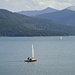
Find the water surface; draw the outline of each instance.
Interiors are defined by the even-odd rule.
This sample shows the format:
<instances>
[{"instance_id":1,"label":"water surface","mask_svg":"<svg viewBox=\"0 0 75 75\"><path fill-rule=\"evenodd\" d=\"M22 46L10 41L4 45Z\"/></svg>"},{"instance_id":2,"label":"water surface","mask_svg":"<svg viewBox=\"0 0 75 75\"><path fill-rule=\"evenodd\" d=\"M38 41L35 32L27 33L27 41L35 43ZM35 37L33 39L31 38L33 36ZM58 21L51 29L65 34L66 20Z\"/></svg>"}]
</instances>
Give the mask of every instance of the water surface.
<instances>
[{"instance_id":1,"label":"water surface","mask_svg":"<svg viewBox=\"0 0 75 75\"><path fill-rule=\"evenodd\" d=\"M63 37L61 40L59 36L57 37L0 37L0 75L75 75L75 38L74 36L70 37ZM33 43L35 50L35 57L37 58L37 62L35 62L29 63L23 61L28 57L31 57L31 46Z\"/></svg>"}]
</instances>

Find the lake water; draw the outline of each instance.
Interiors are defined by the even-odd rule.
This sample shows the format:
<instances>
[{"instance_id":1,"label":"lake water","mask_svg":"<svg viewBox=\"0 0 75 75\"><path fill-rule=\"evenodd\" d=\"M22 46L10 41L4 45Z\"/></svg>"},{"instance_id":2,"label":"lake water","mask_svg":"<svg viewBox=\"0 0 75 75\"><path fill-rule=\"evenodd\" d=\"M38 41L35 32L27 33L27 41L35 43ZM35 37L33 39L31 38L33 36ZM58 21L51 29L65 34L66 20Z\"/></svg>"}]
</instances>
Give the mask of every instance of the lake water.
<instances>
[{"instance_id":1,"label":"lake water","mask_svg":"<svg viewBox=\"0 0 75 75\"><path fill-rule=\"evenodd\" d=\"M75 75L75 38L74 36L70 37L63 37L61 40L59 36L57 37L0 37L0 75ZM28 57L31 57L31 46L33 43L35 50L35 57L37 58L37 62L33 62L29 63L23 61Z\"/></svg>"}]
</instances>

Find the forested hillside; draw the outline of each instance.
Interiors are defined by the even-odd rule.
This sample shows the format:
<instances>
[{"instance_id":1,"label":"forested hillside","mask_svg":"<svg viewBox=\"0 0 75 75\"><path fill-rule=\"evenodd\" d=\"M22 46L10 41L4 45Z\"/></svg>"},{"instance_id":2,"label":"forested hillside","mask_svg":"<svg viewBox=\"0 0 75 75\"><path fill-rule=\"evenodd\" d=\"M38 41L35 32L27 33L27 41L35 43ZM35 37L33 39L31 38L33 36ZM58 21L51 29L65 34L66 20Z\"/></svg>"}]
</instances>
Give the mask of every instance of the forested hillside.
<instances>
[{"instance_id":1,"label":"forested hillside","mask_svg":"<svg viewBox=\"0 0 75 75\"><path fill-rule=\"evenodd\" d=\"M57 36L61 35L59 36L64 35L75 35L75 28L71 26L66 26L58 24L50 20L37 18L30 17L22 15L15 13L2 9L0 9L0 36Z\"/></svg>"}]
</instances>

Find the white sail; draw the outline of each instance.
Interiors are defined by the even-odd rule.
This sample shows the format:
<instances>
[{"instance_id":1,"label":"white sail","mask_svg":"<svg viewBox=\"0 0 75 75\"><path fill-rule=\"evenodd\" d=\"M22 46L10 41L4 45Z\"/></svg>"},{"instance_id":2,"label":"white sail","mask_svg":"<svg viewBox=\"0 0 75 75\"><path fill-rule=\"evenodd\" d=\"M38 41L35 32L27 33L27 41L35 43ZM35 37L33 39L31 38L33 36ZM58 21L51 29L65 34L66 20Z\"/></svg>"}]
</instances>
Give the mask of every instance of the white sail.
<instances>
[{"instance_id":1,"label":"white sail","mask_svg":"<svg viewBox=\"0 0 75 75\"><path fill-rule=\"evenodd\" d=\"M32 43L32 58L34 58L34 48Z\"/></svg>"},{"instance_id":2,"label":"white sail","mask_svg":"<svg viewBox=\"0 0 75 75\"><path fill-rule=\"evenodd\" d=\"M62 41L62 36L60 38Z\"/></svg>"}]
</instances>

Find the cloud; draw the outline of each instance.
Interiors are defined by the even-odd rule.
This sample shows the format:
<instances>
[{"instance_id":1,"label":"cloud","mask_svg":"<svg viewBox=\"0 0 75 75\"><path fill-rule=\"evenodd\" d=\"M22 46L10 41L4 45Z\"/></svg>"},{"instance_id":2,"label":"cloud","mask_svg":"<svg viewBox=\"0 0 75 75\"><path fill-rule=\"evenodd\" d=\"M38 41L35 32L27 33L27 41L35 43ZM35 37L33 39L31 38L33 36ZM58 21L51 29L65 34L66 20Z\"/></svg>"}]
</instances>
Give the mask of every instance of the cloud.
<instances>
[{"instance_id":1,"label":"cloud","mask_svg":"<svg viewBox=\"0 0 75 75\"><path fill-rule=\"evenodd\" d=\"M8 1L10 0L6 0L4 1Z\"/></svg>"},{"instance_id":2,"label":"cloud","mask_svg":"<svg viewBox=\"0 0 75 75\"><path fill-rule=\"evenodd\" d=\"M58 1L55 1L55 3L54 7L56 7L58 9L62 9L72 5L71 2L70 2L66 0L62 1L62 0Z\"/></svg>"},{"instance_id":3,"label":"cloud","mask_svg":"<svg viewBox=\"0 0 75 75\"><path fill-rule=\"evenodd\" d=\"M75 0L0 0L0 8L4 8L14 11L27 10L37 10L35 9L39 10L37 9L43 9L47 7L51 7L57 9L62 9L72 5L74 6L75 4Z\"/></svg>"},{"instance_id":4,"label":"cloud","mask_svg":"<svg viewBox=\"0 0 75 75\"><path fill-rule=\"evenodd\" d=\"M51 7L59 9L63 9L64 8L72 5L72 1L75 1L73 0L35 0L37 1L33 0L35 2L40 6L47 7Z\"/></svg>"}]
</instances>

